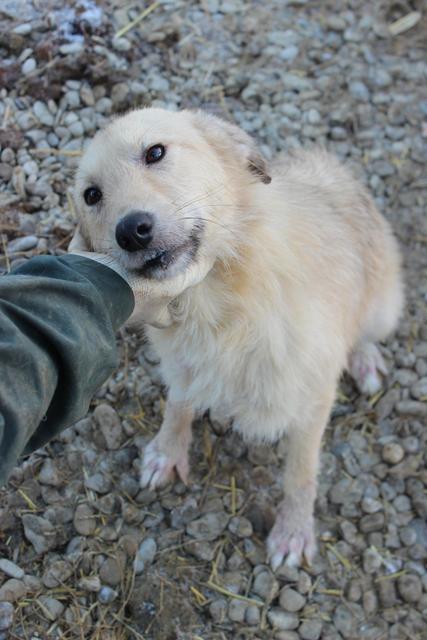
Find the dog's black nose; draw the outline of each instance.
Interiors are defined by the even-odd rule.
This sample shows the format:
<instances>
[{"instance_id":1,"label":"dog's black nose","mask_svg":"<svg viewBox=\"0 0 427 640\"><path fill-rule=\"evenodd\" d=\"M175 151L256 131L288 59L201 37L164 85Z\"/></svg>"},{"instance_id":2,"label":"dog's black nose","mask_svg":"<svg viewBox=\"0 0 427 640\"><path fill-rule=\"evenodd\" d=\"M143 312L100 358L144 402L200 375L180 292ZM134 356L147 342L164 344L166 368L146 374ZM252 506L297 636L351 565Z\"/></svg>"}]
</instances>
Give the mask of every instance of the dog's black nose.
<instances>
[{"instance_id":1,"label":"dog's black nose","mask_svg":"<svg viewBox=\"0 0 427 640\"><path fill-rule=\"evenodd\" d=\"M128 252L132 252L144 249L149 245L153 238L152 229L153 231L153 217L151 213L140 211L136 211L128 214L121 219L117 224L115 233L117 242L120 247Z\"/></svg>"}]
</instances>

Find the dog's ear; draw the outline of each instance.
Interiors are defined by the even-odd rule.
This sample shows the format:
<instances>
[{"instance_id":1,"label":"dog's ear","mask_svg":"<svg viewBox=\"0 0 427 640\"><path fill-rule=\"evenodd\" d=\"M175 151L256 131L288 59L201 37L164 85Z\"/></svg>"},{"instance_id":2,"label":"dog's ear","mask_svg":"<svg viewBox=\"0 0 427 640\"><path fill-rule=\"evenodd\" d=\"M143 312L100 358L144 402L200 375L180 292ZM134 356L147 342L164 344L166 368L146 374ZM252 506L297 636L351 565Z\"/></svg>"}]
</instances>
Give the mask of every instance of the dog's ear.
<instances>
[{"instance_id":1,"label":"dog's ear","mask_svg":"<svg viewBox=\"0 0 427 640\"><path fill-rule=\"evenodd\" d=\"M78 225L68 247L68 252L79 251L93 251L93 247L91 247L89 241L85 237L83 233L80 225Z\"/></svg>"},{"instance_id":2,"label":"dog's ear","mask_svg":"<svg viewBox=\"0 0 427 640\"><path fill-rule=\"evenodd\" d=\"M239 127L213 115L200 111L192 112L193 123L199 129L212 145L220 153L226 151L240 154L249 172L256 176L259 180L265 184L269 184L271 180L268 169L266 160L263 156L258 147L256 141Z\"/></svg>"}]
</instances>

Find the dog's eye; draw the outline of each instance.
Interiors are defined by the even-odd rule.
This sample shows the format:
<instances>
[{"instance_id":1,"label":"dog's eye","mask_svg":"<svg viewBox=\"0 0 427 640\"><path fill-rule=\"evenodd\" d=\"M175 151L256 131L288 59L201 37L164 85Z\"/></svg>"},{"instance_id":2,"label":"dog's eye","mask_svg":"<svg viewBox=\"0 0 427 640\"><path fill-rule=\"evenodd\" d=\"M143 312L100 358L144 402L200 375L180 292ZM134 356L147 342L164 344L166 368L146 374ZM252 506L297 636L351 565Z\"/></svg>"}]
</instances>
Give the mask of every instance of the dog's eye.
<instances>
[{"instance_id":1,"label":"dog's eye","mask_svg":"<svg viewBox=\"0 0 427 640\"><path fill-rule=\"evenodd\" d=\"M160 161L164 156L166 152L165 147L161 144L157 144L152 146L146 151L145 156L145 160L147 164L151 164Z\"/></svg>"},{"instance_id":2,"label":"dog's eye","mask_svg":"<svg viewBox=\"0 0 427 640\"><path fill-rule=\"evenodd\" d=\"M85 201L88 206L93 206L99 202L102 198L102 194L101 190L97 187L88 187L84 192L83 196Z\"/></svg>"}]
</instances>

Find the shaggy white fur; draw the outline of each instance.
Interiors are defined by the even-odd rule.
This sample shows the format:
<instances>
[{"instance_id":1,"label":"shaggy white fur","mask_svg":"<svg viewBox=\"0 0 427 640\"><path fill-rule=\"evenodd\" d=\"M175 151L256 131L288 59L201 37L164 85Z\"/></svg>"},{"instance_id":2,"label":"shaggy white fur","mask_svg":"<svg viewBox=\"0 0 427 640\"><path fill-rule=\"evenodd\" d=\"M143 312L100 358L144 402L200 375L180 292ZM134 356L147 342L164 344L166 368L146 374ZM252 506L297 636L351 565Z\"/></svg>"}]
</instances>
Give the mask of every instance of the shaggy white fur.
<instances>
[{"instance_id":1,"label":"shaggy white fur","mask_svg":"<svg viewBox=\"0 0 427 640\"><path fill-rule=\"evenodd\" d=\"M155 300L163 299L161 328L148 327L148 334L158 352L169 395L163 426L143 458L141 484L155 486L169 481L175 467L186 480L192 420L195 412L209 409L226 419L233 418L233 425L245 438L271 442L287 435L288 453L284 477L284 497L267 545L274 568L286 558L293 565L315 553L313 510L321 438L328 419L340 374L347 365L363 392L376 393L386 370L380 353L373 343L384 339L396 326L404 301L398 247L387 222L378 212L367 192L336 159L322 150L298 152L267 165L253 140L238 128L201 112L170 113L157 109L145 109L118 118L94 139L82 160L77 177L75 197L80 215L81 235L93 250L113 254L128 271L136 272L143 251L128 256L115 242L114 231L118 220L132 209L148 211L155 216L154 246L183 246L196 233L198 246L195 254L184 253L166 269L152 272L145 320L156 325L149 307L159 310ZM83 203L83 189L95 184L103 191L102 203L93 211ZM161 162L147 166L143 160L144 148L161 143L167 151ZM193 268L195 278L185 277L185 286L170 287L172 281Z\"/></svg>"}]
</instances>

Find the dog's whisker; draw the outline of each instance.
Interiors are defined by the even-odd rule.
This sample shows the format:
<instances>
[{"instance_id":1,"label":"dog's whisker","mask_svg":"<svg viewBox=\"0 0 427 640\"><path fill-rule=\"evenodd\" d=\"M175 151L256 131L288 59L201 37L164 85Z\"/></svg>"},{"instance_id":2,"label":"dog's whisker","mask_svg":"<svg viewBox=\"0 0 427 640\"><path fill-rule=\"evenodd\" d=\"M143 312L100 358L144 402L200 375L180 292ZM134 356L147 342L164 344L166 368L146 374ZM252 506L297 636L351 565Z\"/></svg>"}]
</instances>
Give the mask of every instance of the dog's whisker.
<instances>
[{"instance_id":1,"label":"dog's whisker","mask_svg":"<svg viewBox=\"0 0 427 640\"><path fill-rule=\"evenodd\" d=\"M208 191L204 194L184 203L185 204L178 205L176 212L180 211L186 207L202 201L209 197L210 197L214 195L223 188L223 185L219 185L219 186L213 189ZM176 204L175 202L172 204Z\"/></svg>"},{"instance_id":2,"label":"dog's whisker","mask_svg":"<svg viewBox=\"0 0 427 640\"><path fill-rule=\"evenodd\" d=\"M186 216L180 219L183 220L198 220L215 224L219 226L236 235L237 235L233 229L229 226L221 223L215 220L198 216Z\"/></svg>"}]
</instances>

